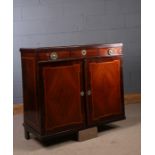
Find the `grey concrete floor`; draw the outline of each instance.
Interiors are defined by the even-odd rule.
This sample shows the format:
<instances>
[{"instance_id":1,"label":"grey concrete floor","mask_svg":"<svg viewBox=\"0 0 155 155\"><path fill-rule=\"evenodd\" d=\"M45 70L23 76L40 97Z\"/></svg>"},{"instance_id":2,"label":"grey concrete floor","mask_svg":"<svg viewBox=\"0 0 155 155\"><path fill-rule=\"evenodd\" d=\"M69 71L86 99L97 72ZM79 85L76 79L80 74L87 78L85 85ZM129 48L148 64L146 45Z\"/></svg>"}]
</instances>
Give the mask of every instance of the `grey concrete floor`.
<instances>
[{"instance_id":1,"label":"grey concrete floor","mask_svg":"<svg viewBox=\"0 0 155 155\"><path fill-rule=\"evenodd\" d=\"M14 118L14 155L141 155L140 151L141 147L140 145L141 141L141 124L140 126L141 120L141 111L140 104L130 104L125 106L126 115L127 119L125 120L115 122L110 124L104 128L98 133L98 137L85 141L81 142L75 141L75 140L71 138L67 138L55 141L46 145L44 145L38 141L34 138L32 138L29 140L25 140L24 136L24 132L22 124L23 122L23 115L15 115Z\"/></svg>"}]
</instances>

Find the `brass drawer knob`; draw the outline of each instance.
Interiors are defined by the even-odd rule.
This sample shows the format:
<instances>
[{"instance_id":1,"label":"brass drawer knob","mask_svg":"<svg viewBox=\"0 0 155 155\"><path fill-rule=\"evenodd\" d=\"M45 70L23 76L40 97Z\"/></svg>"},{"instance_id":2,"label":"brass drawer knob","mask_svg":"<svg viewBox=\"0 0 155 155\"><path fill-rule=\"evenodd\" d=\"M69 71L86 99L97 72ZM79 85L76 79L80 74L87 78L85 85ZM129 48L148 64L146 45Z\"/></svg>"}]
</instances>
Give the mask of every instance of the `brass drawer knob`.
<instances>
[{"instance_id":1,"label":"brass drawer knob","mask_svg":"<svg viewBox=\"0 0 155 155\"><path fill-rule=\"evenodd\" d=\"M82 50L81 53L84 57L87 53L87 51L86 50Z\"/></svg>"},{"instance_id":2,"label":"brass drawer knob","mask_svg":"<svg viewBox=\"0 0 155 155\"><path fill-rule=\"evenodd\" d=\"M56 52L52 52L50 55L50 59L52 60L56 60L58 58L58 54Z\"/></svg>"},{"instance_id":3,"label":"brass drawer knob","mask_svg":"<svg viewBox=\"0 0 155 155\"><path fill-rule=\"evenodd\" d=\"M108 55L114 55L115 54L114 50L110 49L108 51Z\"/></svg>"}]
</instances>

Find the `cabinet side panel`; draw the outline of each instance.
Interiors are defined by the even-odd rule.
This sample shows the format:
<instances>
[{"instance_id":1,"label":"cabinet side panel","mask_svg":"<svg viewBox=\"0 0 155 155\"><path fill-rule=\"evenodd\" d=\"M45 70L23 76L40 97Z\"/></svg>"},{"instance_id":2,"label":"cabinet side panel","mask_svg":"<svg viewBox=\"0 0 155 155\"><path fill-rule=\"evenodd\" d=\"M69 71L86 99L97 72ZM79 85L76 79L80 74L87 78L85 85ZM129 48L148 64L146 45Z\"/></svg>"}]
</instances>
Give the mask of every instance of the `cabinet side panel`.
<instances>
[{"instance_id":1,"label":"cabinet side panel","mask_svg":"<svg viewBox=\"0 0 155 155\"><path fill-rule=\"evenodd\" d=\"M39 130L39 126L38 109L36 99L36 77L35 70L36 72L35 58L33 57L22 57L22 64L23 82L23 87L24 105L24 124L32 127L36 130Z\"/></svg>"}]
</instances>

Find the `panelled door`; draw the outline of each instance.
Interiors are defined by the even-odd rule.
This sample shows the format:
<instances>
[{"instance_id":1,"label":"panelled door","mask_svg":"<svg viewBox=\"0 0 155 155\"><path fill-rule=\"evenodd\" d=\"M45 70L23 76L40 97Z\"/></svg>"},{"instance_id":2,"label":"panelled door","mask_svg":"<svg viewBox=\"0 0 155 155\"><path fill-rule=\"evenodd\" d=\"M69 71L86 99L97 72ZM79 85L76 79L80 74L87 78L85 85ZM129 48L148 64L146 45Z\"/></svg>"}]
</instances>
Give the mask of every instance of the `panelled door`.
<instances>
[{"instance_id":1,"label":"panelled door","mask_svg":"<svg viewBox=\"0 0 155 155\"><path fill-rule=\"evenodd\" d=\"M85 125L84 104L83 89L84 89L83 78L83 61L81 60L69 60L65 61L61 61L41 62L40 65L40 71L42 83L44 98L43 96L45 110L44 108L44 120L45 132L48 133L53 133L66 130L77 129L83 128Z\"/></svg>"},{"instance_id":2,"label":"panelled door","mask_svg":"<svg viewBox=\"0 0 155 155\"><path fill-rule=\"evenodd\" d=\"M95 59L91 59L86 61L86 67L87 69L86 78L87 84L86 82L87 98L87 106L89 110L87 118L88 120L88 125L94 125L101 122L112 119L115 117L123 115L124 112L123 97L122 83L122 79L121 63L120 59L114 58L116 59L110 58L99 58Z\"/></svg>"}]
</instances>

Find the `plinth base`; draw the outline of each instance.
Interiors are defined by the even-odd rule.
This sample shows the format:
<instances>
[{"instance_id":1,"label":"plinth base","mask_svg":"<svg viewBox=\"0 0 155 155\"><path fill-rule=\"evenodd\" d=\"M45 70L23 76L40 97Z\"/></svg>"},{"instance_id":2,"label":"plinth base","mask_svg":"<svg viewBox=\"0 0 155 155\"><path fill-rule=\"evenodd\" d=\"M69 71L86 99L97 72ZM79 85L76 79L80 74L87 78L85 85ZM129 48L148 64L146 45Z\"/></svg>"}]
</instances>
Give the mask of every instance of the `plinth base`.
<instances>
[{"instance_id":1,"label":"plinth base","mask_svg":"<svg viewBox=\"0 0 155 155\"><path fill-rule=\"evenodd\" d=\"M82 130L78 132L78 141L83 141L91 139L97 137L97 131L98 133L97 128L98 127L93 127L91 128L87 128L89 129Z\"/></svg>"}]
</instances>

